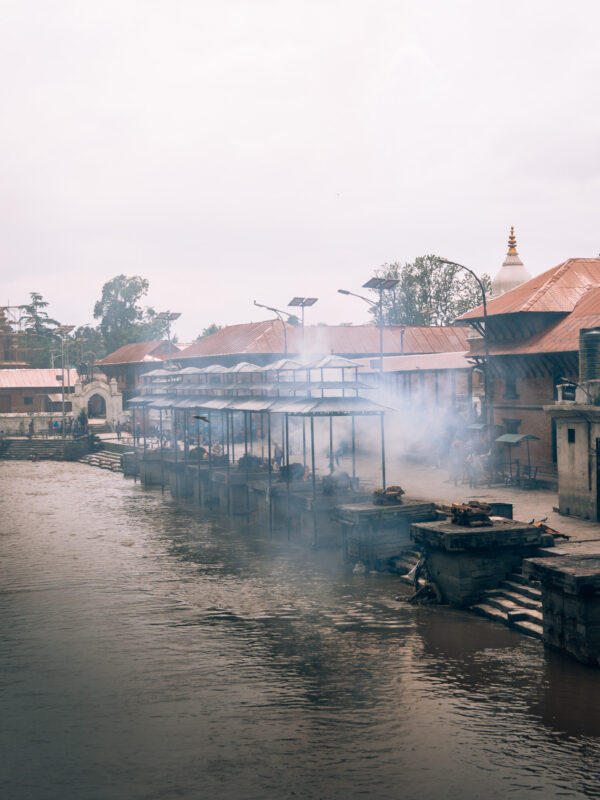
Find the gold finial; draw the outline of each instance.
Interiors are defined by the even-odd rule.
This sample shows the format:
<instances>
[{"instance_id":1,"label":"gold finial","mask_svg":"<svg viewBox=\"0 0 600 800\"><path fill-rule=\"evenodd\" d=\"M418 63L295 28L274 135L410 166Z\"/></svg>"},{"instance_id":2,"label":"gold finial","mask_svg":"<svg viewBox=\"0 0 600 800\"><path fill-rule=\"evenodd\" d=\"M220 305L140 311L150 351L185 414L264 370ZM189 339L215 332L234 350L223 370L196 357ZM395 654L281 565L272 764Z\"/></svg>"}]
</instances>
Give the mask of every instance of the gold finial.
<instances>
[{"instance_id":1,"label":"gold finial","mask_svg":"<svg viewBox=\"0 0 600 800\"><path fill-rule=\"evenodd\" d=\"M508 243L508 255L517 255L516 242L516 238L514 232L514 226L511 226L509 238Z\"/></svg>"}]
</instances>

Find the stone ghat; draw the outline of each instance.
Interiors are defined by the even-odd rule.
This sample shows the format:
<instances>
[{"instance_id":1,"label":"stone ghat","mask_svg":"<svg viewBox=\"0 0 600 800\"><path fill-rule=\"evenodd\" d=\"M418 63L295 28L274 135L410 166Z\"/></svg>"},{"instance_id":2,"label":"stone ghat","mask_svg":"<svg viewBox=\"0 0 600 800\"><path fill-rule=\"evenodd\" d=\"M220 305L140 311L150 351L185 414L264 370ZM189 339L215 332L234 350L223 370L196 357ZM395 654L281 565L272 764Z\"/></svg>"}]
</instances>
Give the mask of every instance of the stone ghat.
<instances>
[{"instance_id":1,"label":"stone ghat","mask_svg":"<svg viewBox=\"0 0 600 800\"><path fill-rule=\"evenodd\" d=\"M600 553L575 553L550 557L528 559L524 564L524 572L540 581L542 589L543 631L544 643L551 647L565 652L586 664L600 665Z\"/></svg>"},{"instance_id":2,"label":"stone ghat","mask_svg":"<svg viewBox=\"0 0 600 800\"><path fill-rule=\"evenodd\" d=\"M334 511L334 519L342 525L342 547L345 560L349 562L360 562L371 568L382 566L392 558L411 548L410 525L419 521L435 520L438 516L434 503L405 497L402 504L385 506L366 502L337 505Z\"/></svg>"},{"instance_id":3,"label":"stone ghat","mask_svg":"<svg viewBox=\"0 0 600 800\"><path fill-rule=\"evenodd\" d=\"M425 553L427 570L431 581L435 583L444 601L460 607L470 606L480 601L488 590L498 588L510 573L520 572L523 559L537 555L540 547L552 546L554 538L537 527L511 520L494 520L492 526L478 527L468 527L456 525L446 520L414 523L411 527L411 538Z\"/></svg>"}]
</instances>

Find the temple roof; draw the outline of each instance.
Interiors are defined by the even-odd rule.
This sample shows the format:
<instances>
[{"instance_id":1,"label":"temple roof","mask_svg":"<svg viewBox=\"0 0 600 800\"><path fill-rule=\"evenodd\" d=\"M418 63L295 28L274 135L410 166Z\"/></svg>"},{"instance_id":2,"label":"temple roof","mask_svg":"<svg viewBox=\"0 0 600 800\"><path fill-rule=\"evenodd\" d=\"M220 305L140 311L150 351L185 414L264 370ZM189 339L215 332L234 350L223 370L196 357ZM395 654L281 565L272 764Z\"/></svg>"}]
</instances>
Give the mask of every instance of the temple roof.
<instances>
[{"instance_id":1,"label":"temple roof","mask_svg":"<svg viewBox=\"0 0 600 800\"><path fill-rule=\"evenodd\" d=\"M516 247L516 238L514 232L514 226L511 227L508 243L508 252L501 268L492 281L492 297L495 298L513 289L531 279L531 276L524 266L518 254Z\"/></svg>"}]
</instances>

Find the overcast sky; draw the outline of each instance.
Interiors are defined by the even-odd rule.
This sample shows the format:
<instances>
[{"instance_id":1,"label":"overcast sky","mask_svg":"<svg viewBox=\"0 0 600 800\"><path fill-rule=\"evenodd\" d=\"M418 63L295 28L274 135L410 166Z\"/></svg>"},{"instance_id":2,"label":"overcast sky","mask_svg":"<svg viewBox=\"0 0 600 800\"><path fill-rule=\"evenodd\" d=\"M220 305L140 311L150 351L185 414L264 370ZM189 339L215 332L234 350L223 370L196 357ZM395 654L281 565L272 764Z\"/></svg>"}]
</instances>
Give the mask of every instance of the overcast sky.
<instances>
[{"instance_id":1,"label":"overcast sky","mask_svg":"<svg viewBox=\"0 0 600 800\"><path fill-rule=\"evenodd\" d=\"M433 252L494 274L503 261L510 224L516 227L519 253L532 275L574 256L597 256L600 251L600 6L599 2L404 0L302 0L211 0L1 0L0 241L2 268L1 303L26 303L30 291L42 292L61 323L89 323L103 283L118 273L149 278L148 305L183 312L174 332L187 341L210 323L228 324L270 317L252 306L252 300L285 307L294 294L319 296L306 321L359 322L367 320L365 303L335 294L340 286L356 291L380 264Z\"/></svg>"}]
</instances>

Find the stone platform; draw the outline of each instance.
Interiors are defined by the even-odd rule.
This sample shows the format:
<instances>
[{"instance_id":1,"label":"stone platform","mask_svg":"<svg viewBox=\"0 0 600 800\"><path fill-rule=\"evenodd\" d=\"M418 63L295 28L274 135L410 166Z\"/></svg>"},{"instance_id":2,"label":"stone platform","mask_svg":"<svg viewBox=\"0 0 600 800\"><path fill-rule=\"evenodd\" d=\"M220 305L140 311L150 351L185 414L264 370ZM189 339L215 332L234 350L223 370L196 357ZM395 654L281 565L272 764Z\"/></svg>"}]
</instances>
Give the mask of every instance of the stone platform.
<instances>
[{"instance_id":1,"label":"stone platform","mask_svg":"<svg viewBox=\"0 0 600 800\"><path fill-rule=\"evenodd\" d=\"M479 602L487 590L499 587L509 574L520 570L523 559L537 555L540 547L552 546L553 538L539 529L522 522L500 519L490 526L475 526L471 527L456 525L447 520L436 521L416 523L411 526L411 539L425 552L429 577L437 586L444 600L456 606L468 606Z\"/></svg>"},{"instance_id":2,"label":"stone platform","mask_svg":"<svg viewBox=\"0 0 600 800\"><path fill-rule=\"evenodd\" d=\"M405 497L402 504L394 505L376 505L371 502L363 502L337 505L334 511L334 519L342 526L342 547L345 560L351 562L361 562L370 567L378 566L413 546L410 537L410 527L412 523L436 519L437 515L434 503Z\"/></svg>"},{"instance_id":3,"label":"stone platform","mask_svg":"<svg viewBox=\"0 0 600 800\"><path fill-rule=\"evenodd\" d=\"M528 559L525 563L526 571L542 583L543 631L544 643L551 647L564 651L584 663L600 666L600 553L579 553L575 550L566 555Z\"/></svg>"}]
</instances>

